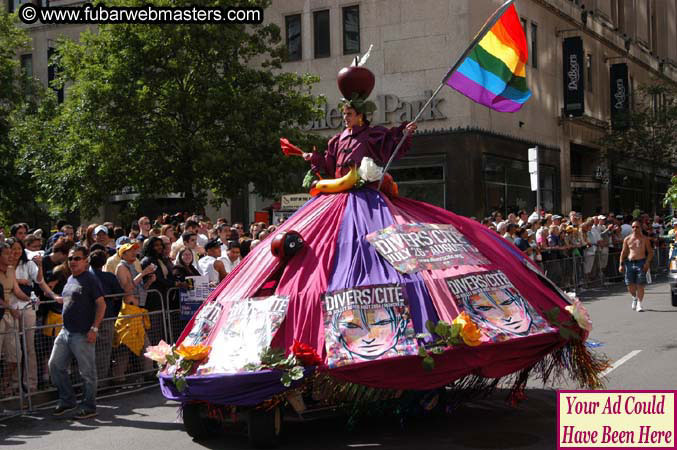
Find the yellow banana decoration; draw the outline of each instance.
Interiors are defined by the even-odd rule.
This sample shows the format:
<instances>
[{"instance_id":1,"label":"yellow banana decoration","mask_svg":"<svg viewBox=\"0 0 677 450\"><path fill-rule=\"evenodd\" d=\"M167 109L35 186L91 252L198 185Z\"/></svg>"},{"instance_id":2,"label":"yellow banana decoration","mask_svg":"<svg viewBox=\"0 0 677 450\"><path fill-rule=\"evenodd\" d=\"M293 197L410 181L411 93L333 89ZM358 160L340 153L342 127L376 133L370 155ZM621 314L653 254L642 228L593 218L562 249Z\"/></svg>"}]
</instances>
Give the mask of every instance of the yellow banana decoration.
<instances>
[{"instance_id":1,"label":"yellow banana decoration","mask_svg":"<svg viewBox=\"0 0 677 450\"><path fill-rule=\"evenodd\" d=\"M352 188L356 184L359 179L357 168L353 165L349 172L341 178L331 179L325 179L318 181L314 187L310 191L310 196L315 196L321 193L337 193L346 191Z\"/></svg>"}]
</instances>

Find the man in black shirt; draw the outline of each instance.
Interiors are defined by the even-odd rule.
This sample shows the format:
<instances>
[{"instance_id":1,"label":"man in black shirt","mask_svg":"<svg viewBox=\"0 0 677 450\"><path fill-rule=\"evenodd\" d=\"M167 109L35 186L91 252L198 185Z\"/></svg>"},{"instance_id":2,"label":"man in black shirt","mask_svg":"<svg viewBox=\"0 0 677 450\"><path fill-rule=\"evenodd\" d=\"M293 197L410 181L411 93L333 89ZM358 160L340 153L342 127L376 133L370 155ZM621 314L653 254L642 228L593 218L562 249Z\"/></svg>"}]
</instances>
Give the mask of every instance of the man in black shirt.
<instances>
[{"instance_id":1,"label":"man in black shirt","mask_svg":"<svg viewBox=\"0 0 677 450\"><path fill-rule=\"evenodd\" d=\"M87 261L88 251L86 247L77 245L69 251L68 262L72 274L69 278L62 292L63 302L63 328L55 340L49 362L49 369L52 382L57 388L60 402L52 414L60 415L76 407L76 398L69 378L68 369L74 356L77 360L80 374L84 384L84 394L80 409L75 416L76 419L84 419L96 416L96 389L97 379L95 359L95 344L99 326L104 316L106 308L101 285L96 276L87 270Z\"/></svg>"},{"instance_id":2,"label":"man in black shirt","mask_svg":"<svg viewBox=\"0 0 677 450\"><path fill-rule=\"evenodd\" d=\"M107 378L111 363L111 357L114 332L114 322L120 310L124 291L120 285L117 278L114 274L107 272L103 272L102 268L106 262L108 256L105 250L93 250L89 256L90 272L95 275L101 284L102 290L105 297L106 309L103 322L99 328L98 337L96 344L96 356L97 376L99 380Z\"/></svg>"}]
</instances>

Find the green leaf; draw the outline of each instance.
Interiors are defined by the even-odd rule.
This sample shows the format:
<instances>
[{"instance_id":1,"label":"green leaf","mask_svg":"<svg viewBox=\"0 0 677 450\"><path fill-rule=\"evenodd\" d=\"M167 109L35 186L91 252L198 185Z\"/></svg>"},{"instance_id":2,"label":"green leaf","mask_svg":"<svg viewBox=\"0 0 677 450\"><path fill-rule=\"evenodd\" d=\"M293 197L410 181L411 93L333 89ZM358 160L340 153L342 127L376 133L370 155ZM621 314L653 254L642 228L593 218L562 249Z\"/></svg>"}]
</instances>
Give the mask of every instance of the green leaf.
<instances>
[{"instance_id":1,"label":"green leaf","mask_svg":"<svg viewBox=\"0 0 677 450\"><path fill-rule=\"evenodd\" d=\"M288 387L291 385L292 381L291 375L287 372L285 371L282 375L280 379L280 380L284 387Z\"/></svg>"},{"instance_id":2,"label":"green leaf","mask_svg":"<svg viewBox=\"0 0 677 450\"><path fill-rule=\"evenodd\" d=\"M452 338L454 338L458 337L462 328L462 325L458 323L451 325L451 327L450 334L448 335Z\"/></svg>"},{"instance_id":3,"label":"green leaf","mask_svg":"<svg viewBox=\"0 0 677 450\"><path fill-rule=\"evenodd\" d=\"M431 335L434 334L435 334L435 325L433 321L429 320L427 320L425 324L425 327Z\"/></svg>"},{"instance_id":4,"label":"green leaf","mask_svg":"<svg viewBox=\"0 0 677 450\"><path fill-rule=\"evenodd\" d=\"M574 332L570 329L565 327L560 327L559 329L560 335L562 338L566 340L577 339L579 338L578 334Z\"/></svg>"},{"instance_id":5,"label":"green leaf","mask_svg":"<svg viewBox=\"0 0 677 450\"><path fill-rule=\"evenodd\" d=\"M176 364L176 358L171 354L170 354L166 356L166 360L169 365L173 365Z\"/></svg>"},{"instance_id":6,"label":"green leaf","mask_svg":"<svg viewBox=\"0 0 677 450\"><path fill-rule=\"evenodd\" d=\"M428 333L417 333L415 336L416 339L425 339L430 337L431 335Z\"/></svg>"},{"instance_id":7,"label":"green leaf","mask_svg":"<svg viewBox=\"0 0 677 450\"><path fill-rule=\"evenodd\" d=\"M449 336L451 329L450 325L443 321L441 321L436 324L435 329L435 333L440 336L444 338Z\"/></svg>"},{"instance_id":8,"label":"green leaf","mask_svg":"<svg viewBox=\"0 0 677 450\"><path fill-rule=\"evenodd\" d=\"M545 311L546 318L551 322L556 322L558 319L560 313L560 309L559 307L555 307L547 311Z\"/></svg>"},{"instance_id":9,"label":"green leaf","mask_svg":"<svg viewBox=\"0 0 677 450\"><path fill-rule=\"evenodd\" d=\"M193 361L191 360L182 359L179 364L179 366L183 371L188 372L192 369L193 365Z\"/></svg>"},{"instance_id":10,"label":"green leaf","mask_svg":"<svg viewBox=\"0 0 677 450\"><path fill-rule=\"evenodd\" d=\"M186 379L183 377L179 377L174 379L174 383L178 392L182 392L185 390L187 383Z\"/></svg>"},{"instance_id":11,"label":"green leaf","mask_svg":"<svg viewBox=\"0 0 677 450\"><path fill-rule=\"evenodd\" d=\"M418 351L418 356L424 358L428 356L428 354L424 346L419 346Z\"/></svg>"},{"instance_id":12,"label":"green leaf","mask_svg":"<svg viewBox=\"0 0 677 450\"><path fill-rule=\"evenodd\" d=\"M433 347L431 350L432 353L435 354L440 354L444 353L445 349L442 347Z\"/></svg>"},{"instance_id":13,"label":"green leaf","mask_svg":"<svg viewBox=\"0 0 677 450\"><path fill-rule=\"evenodd\" d=\"M304 375L304 371L302 366L294 366L289 372L291 379L295 381L302 379Z\"/></svg>"},{"instance_id":14,"label":"green leaf","mask_svg":"<svg viewBox=\"0 0 677 450\"><path fill-rule=\"evenodd\" d=\"M422 362L424 370L428 371L432 371L433 370L435 366L435 362L433 358L430 356L425 357Z\"/></svg>"}]
</instances>

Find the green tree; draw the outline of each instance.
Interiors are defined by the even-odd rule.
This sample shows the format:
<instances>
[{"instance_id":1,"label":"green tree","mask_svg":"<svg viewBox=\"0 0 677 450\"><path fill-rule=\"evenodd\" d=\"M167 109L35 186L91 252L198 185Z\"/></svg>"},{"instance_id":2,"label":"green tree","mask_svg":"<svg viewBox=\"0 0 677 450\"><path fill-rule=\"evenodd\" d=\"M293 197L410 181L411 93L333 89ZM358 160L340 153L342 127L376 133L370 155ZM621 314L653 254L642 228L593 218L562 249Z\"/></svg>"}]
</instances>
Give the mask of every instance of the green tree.
<instances>
[{"instance_id":1,"label":"green tree","mask_svg":"<svg viewBox=\"0 0 677 450\"><path fill-rule=\"evenodd\" d=\"M203 206L210 190L216 202L222 202L243 192L252 183L257 193L268 197L292 189L292 183L299 185L305 165L300 159L284 158L278 145L281 135L303 144L312 138L302 133L299 126L317 117L324 99L310 95L310 88L317 77L280 71L284 55L279 28L272 24L250 25L215 24L197 25L124 25L101 25L97 32L82 33L80 42L61 41L56 56L62 83L66 83L66 101L51 111L47 107L25 121L21 131L23 158L31 163L33 173L52 201L70 210L77 208L86 216L93 214L112 192L132 191L140 194L139 201L170 192L183 193L187 205ZM153 3L159 6L239 6L241 2L230 0L161 0ZM248 6L268 7L270 0L249 0ZM122 1L127 6L143 5L141 0Z\"/></svg>"},{"instance_id":2,"label":"green tree","mask_svg":"<svg viewBox=\"0 0 677 450\"><path fill-rule=\"evenodd\" d=\"M0 223L27 221L32 224L42 223L47 217L39 204L36 192L36 187L30 174L25 170L18 153L18 147L11 137L12 131L16 123L16 118L26 111L32 110L35 105L34 101L40 92L39 85L22 73L20 63L17 57L17 52L29 49L29 38L18 26L16 15L10 15L4 9L0 9L0 181Z\"/></svg>"},{"instance_id":3,"label":"green tree","mask_svg":"<svg viewBox=\"0 0 677 450\"><path fill-rule=\"evenodd\" d=\"M634 108L625 118L627 126L624 130L609 129L602 141L605 150L603 156L610 159L631 159L646 162L651 168L651 193L656 192L657 188L655 183L657 168L662 167L674 167L677 163L677 87L673 84L660 81L654 81L639 88L634 103ZM655 196L651 195L651 208L655 210L661 206L655 203Z\"/></svg>"}]
</instances>

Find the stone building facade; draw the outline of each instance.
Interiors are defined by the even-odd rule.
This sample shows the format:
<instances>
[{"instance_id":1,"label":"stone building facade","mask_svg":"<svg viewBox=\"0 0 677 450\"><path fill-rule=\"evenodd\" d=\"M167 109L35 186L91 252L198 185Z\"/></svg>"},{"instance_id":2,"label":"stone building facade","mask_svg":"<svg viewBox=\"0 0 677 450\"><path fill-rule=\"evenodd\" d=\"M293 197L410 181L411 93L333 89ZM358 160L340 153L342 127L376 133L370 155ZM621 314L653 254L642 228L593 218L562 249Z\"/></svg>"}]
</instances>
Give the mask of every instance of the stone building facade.
<instances>
[{"instance_id":1,"label":"stone building facade","mask_svg":"<svg viewBox=\"0 0 677 450\"><path fill-rule=\"evenodd\" d=\"M405 193L465 215L482 216L493 210L534 209L536 197L530 190L527 156L528 147L539 147L543 207L556 211L581 210L586 214L614 210L652 209L666 188L670 169L666 167L653 183L643 163L623 161L612 167L600 158L600 140L610 121L610 67L615 64L627 64L630 95L640 85L656 77L677 81L677 0L589 0L584 2L565 0L516 0L515 4L525 30L530 53L527 77L533 96L517 114L500 113L474 103L447 86L442 89L431 109L424 112L412 150L392 171ZM311 0L275 0L265 18L280 25L290 54L284 70L315 73L322 77L314 92L328 97L327 117L308 126L319 133L333 134L341 127L336 72L374 45L367 65L377 77L372 98L379 107L373 122L391 126L413 117L487 18L502 2L498 0ZM563 41L572 37L582 38L583 50L580 72L585 84L583 115L571 117L564 112ZM646 191L653 185L655 192Z\"/></svg>"},{"instance_id":2,"label":"stone building facade","mask_svg":"<svg viewBox=\"0 0 677 450\"><path fill-rule=\"evenodd\" d=\"M666 166L654 174L646 161L607 161L600 158L600 140L609 124L611 109L610 69L616 64L627 66L627 94L632 105L634 91L642 84L657 78L677 82L677 0L515 0L515 4L525 30L530 53L526 76L533 96L518 113L500 113L475 103L448 87L443 87L434 104L423 113L412 150L392 171L403 193L469 216L483 216L496 209L506 212L535 207L536 196L530 189L526 150L539 146L542 204L548 210L564 212L574 209L589 215L598 211L643 209L652 211L665 190L673 169ZM373 45L367 66L376 74L376 85L371 97L379 107L372 121L390 127L413 117L490 14L503 2L499 0L274 0L265 13L265 20L279 24L290 54L283 70L318 74L321 80L313 91L328 98L325 117L306 127L329 137L341 128L340 97L336 85L337 72ZM31 51L19 55L25 68L46 83L53 74L47 63L50 49L61 35L77 39L84 25L37 25L26 26L33 38ZM564 111L564 85L569 81L564 72L564 40L577 37L583 42L579 74L584 83L584 109L576 117ZM251 196L246 201L247 217L232 218L246 221L272 201ZM54 6L74 4L69 0L40 0ZM4 0L10 9L17 9L21 0Z\"/></svg>"}]
</instances>

